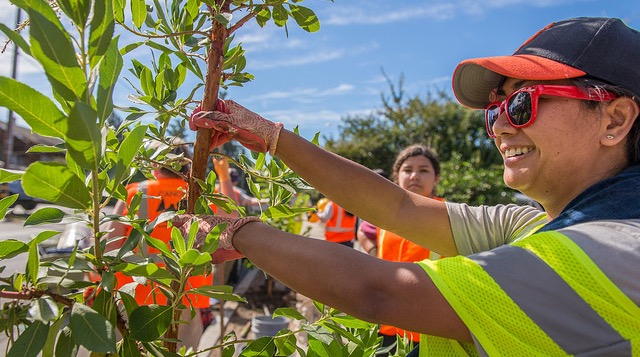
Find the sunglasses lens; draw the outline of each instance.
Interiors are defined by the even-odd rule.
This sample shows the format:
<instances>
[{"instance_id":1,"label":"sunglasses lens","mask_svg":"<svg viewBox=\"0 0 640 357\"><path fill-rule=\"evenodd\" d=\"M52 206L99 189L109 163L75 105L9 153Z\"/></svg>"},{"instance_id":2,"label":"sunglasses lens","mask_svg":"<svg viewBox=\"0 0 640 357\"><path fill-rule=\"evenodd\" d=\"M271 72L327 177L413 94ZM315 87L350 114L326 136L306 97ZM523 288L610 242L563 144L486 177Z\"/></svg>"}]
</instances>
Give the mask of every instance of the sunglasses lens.
<instances>
[{"instance_id":1,"label":"sunglasses lens","mask_svg":"<svg viewBox=\"0 0 640 357\"><path fill-rule=\"evenodd\" d=\"M532 101L530 93L526 92L521 92L512 96L507 104L507 108L510 119L513 125L520 126L527 124L530 120L532 115Z\"/></svg>"},{"instance_id":2,"label":"sunglasses lens","mask_svg":"<svg viewBox=\"0 0 640 357\"><path fill-rule=\"evenodd\" d=\"M486 109L485 116L487 129L490 135L493 135L493 128L492 130L493 125L496 121L500 114L500 107L497 105L491 105Z\"/></svg>"}]
</instances>

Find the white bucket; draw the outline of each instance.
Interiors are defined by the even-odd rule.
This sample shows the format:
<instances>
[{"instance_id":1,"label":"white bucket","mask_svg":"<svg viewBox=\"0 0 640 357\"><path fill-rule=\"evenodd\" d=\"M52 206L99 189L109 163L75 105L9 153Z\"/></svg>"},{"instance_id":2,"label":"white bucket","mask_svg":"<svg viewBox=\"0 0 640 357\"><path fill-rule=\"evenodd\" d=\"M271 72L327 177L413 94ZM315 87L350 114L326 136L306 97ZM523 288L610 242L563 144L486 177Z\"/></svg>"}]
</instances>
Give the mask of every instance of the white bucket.
<instances>
[{"instance_id":1,"label":"white bucket","mask_svg":"<svg viewBox=\"0 0 640 357\"><path fill-rule=\"evenodd\" d=\"M279 331L283 329L288 328L289 323L288 319L282 316L277 316L273 318L270 316L254 316L252 319L252 325L251 329L256 339L262 337L270 336L271 337L275 336Z\"/></svg>"}]
</instances>

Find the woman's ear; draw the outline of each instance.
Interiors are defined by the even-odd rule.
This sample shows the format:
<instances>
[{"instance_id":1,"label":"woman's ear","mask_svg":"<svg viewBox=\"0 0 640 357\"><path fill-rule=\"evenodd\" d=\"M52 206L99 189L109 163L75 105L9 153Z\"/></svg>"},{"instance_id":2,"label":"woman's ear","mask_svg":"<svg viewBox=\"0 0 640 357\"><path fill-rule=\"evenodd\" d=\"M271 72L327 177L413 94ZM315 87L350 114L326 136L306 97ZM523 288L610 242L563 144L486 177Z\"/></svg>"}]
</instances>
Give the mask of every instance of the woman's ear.
<instances>
[{"instance_id":1,"label":"woman's ear","mask_svg":"<svg viewBox=\"0 0 640 357\"><path fill-rule=\"evenodd\" d=\"M640 113L640 107L634 99L629 97L619 97L607 104L605 111L607 115L603 120L603 131L601 140L602 146L613 146L618 144L621 142L626 141L626 137L634 123Z\"/></svg>"}]
</instances>

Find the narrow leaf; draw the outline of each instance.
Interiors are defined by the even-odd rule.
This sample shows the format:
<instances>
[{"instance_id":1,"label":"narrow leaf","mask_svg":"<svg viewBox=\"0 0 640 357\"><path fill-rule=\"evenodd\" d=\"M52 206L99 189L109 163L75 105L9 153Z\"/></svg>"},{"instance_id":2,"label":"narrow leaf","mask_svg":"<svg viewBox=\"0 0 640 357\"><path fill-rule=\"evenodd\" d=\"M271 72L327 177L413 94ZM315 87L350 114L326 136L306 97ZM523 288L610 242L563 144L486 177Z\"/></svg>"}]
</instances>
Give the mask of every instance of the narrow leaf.
<instances>
[{"instance_id":1,"label":"narrow leaf","mask_svg":"<svg viewBox=\"0 0 640 357\"><path fill-rule=\"evenodd\" d=\"M186 250L185 246L185 242L183 237L180 231L175 227L173 227L171 231L171 236L173 244L173 247L175 251L178 255L180 257L184 254Z\"/></svg>"},{"instance_id":2,"label":"narrow leaf","mask_svg":"<svg viewBox=\"0 0 640 357\"><path fill-rule=\"evenodd\" d=\"M16 31L12 30L5 25L0 23L0 30L15 44L19 47L22 52L30 56L31 56L31 51L29 45Z\"/></svg>"},{"instance_id":3,"label":"narrow leaf","mask_svg":"<svg viewBox=\"0 0 640 357\"><path fill-rule=\"evenodd\" d=\"M131 11L133 19L132 19L134 24L137 28L141 28L142 24L145 22L147 15L146 5L144 0L131 0Z\"/></svg>"},{"instance_id":4,"label":"narrow leaf","mask_svg":"<svg viewBox=\"0 0 640 357\"><path fill-rule=\"evenodd\" d=\"M33 357L37 356L45 345L49 329L48 325L38 321L36 321L27 327L25 331L21 333L7 354L7 357Z\"/></svg>"},{"instance_id":5,"label":"narrow leaf","mask_svg":"<svg viewBox=\"0 0 640 357\"><path fill-rule=\"evenodd\" d=\"M123 65L123 60L118 48L118 40L117 38L110 42L110 46L106 52L100 66L98 88L96 96L98 116L102 124L113 112L113 94L115 89L115 85L120 75Z\"/></svg>"},{"instance_id":6,"label":"narrow leaf","mask_svg":"<svg viewBox=\"0 0 640 357\"><path fill-rule=\"evenodd\" d=\"M118 41L113 41L113 34L115 26L113 7L112 0L94 1L93 16L90 24L89 47L89 55L92 69L97 64L101 57L105 54L112 43Z\"/></svg>"},{"instance_id":7,"label":"narrow leaf","mask_svg":"<svg viewBox=\"0 0 640 357\"><path fill-rule=\"evenodd\" d=\"M0 169L0 183L9 182L15 181L20 179L22 176L24 172L22 171L13 170L5 169Z\"/></svg>"},{"instance_id":8,"label":"narrow leaf","mask_svg":"<svg viewBox=\"0 0 640 357\"><path fill-rule=\"evenodd\" d=\"M4 219L6 215L7 211L17 200L19 195L17 194L13 194L15 195L8 196L0 200L0 220Z\"/></svg>"}]
</instances>

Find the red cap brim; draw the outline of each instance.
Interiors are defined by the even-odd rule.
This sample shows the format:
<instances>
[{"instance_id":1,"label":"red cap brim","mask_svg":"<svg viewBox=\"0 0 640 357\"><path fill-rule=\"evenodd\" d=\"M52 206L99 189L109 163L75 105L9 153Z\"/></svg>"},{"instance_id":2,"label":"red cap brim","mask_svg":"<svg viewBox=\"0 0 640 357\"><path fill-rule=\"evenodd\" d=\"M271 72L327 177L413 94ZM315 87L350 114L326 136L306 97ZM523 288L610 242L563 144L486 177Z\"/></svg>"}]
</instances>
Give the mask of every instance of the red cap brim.
<instances>
[{"instance_id":1,"label":"red cap brim","mask_svg":"<svg viewBox=\"0 0 640 357\"><path fill-rule=\"evenodd\" d=\"M532 80L557 80L585 76L585 72L562 63L538 56L528 55L513 55L511 56L503 56L469 59L462 62L455 69L452 82L454 94L461 104L470 108L483 109L489 104L489 93L496 88L504 77Z\"/></svg>"}]
</instances>

